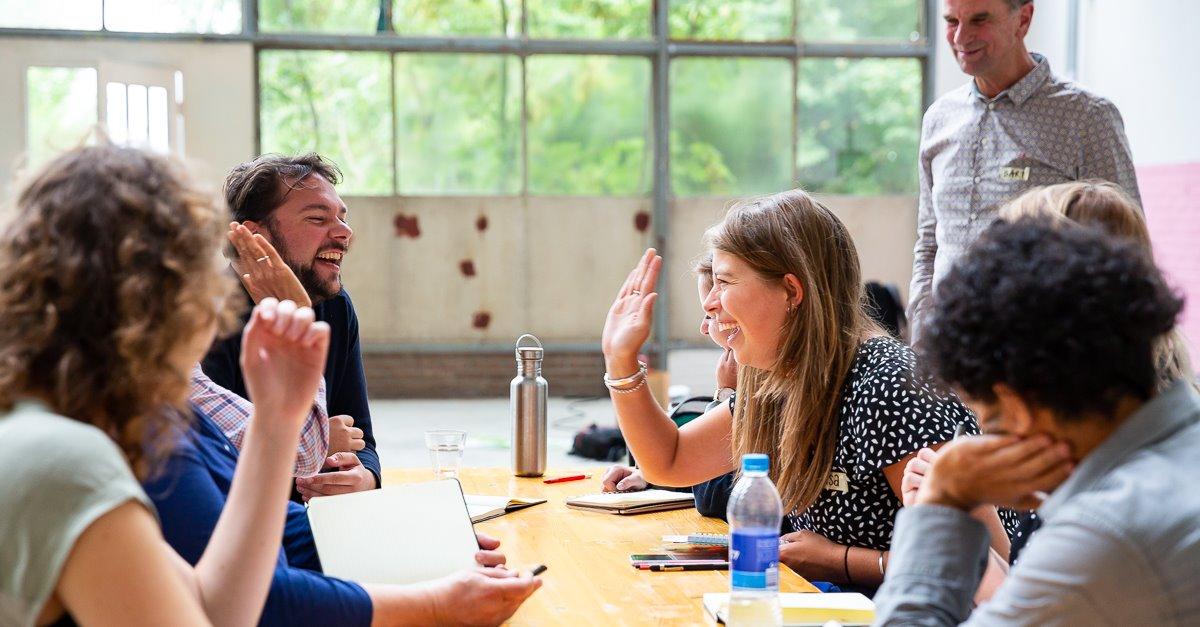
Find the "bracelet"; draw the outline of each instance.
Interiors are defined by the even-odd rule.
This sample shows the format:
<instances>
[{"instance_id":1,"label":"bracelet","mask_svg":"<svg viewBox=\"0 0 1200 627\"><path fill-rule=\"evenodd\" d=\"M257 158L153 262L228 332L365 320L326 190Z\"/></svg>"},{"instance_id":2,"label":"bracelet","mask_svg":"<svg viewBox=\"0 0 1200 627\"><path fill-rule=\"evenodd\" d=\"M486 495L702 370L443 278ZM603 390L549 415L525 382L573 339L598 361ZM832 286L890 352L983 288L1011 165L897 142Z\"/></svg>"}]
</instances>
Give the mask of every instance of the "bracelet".
<instances>
[{"instance_id":1,"label":"bracelet","mask_svg":"<svg viewBox=\"0 0 1200 627\"><path fill-rule=\"evenodd\" d=\"M615 391L623 389L633 390L632 386L645 380L647 373L647 364L639 361L639 367L638 371L628 376L620 378L610 378L606 372L603 378L605 386Z\"/></svg>"},{"instance_id":2,"label":"bracelet","mask_svg":"<svg viewBox=\"0 0 1200 627\"><path fill-rule=\"evenodd\" d=\"M879 556L878 563L880 575L883 576L885 575L884 566L884 551L880 551Z\"/></svg>"},{"instance_id":3,"label":"bracelet","mask_svg":"<svg viewBox=\"0 0 1200 627\"><path fill-rule=\"evenodd\" d=\"M609 386L610 391L617 394L629 394L645 387L647 380L644 376L637 384L632 387L624 388L620 388Z\"/></svg>"},{"instance_id":4,"label":"bracelet","mask_svg":"<svg viewBox=\"0 0 1200 627\"><path fill-rule=\"evenodd\" d=\"M846 544L846 548L844 554L844 560L843 560L846 582L849 585L854 585L850 573L848 565L848 557L850 546Z\"/></svg>"}]
</instances>

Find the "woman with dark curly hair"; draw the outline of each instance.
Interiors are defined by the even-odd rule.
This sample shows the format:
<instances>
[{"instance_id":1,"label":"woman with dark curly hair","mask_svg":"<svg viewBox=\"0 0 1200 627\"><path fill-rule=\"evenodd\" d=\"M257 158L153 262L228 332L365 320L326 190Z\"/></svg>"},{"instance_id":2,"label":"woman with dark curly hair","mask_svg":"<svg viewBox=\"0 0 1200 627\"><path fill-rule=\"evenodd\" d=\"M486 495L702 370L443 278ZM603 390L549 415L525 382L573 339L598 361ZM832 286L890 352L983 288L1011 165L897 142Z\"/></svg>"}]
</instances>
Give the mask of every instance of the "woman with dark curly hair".
<instances>
[{"instance_id":1,"label":"woman with dark curly hair","mask_svg":"<svg viewBox=\"0 0 1200 627\"><path fill-rule=\"evenodd\" d=\"M739 203L705 235L713 254L714 287L704 300L711 318L709 332L723 334L739 366L736 401L717 407L678 430L645 389L636 356L648 335L661 259L650 249L630 275L610 310L602 337L612 398L622 430L648 481L662 485L692 485L731 471L742 454L762 451L771 454L771 473L794 531L784 536L779 559L805 577L871 592L883 579L895 512L901 507L900 481L905 463L922 447L938 445L952 438L959 423L976 430L972 414L952 396L938 394L915 373L913 353L871 322L865 311L858 255L848 230L833 212L799 189ZM989 513L998 537L1006 537L994 509ZM996 546L1000 555L1007 555L1007 539ZM628 383L612 383L620 376Z\"/></svg>"},{"instance_id":2,"label":"woman with dark curly hair","mask_svg":"<svg viewBox=\"0 0 1200 627\"><path fill-rule=\"evenodd\" d=\"M233 282L222 273L216 253L228 218L211 196L198 190L179 166L166 158L106 144L73 150L51 161L18 192L13 216L0 238L0 455L10 461L0 497L0 624L28 625L75 621L88 624L253 624L258 618L269 586L282 528L298 434L323 371L329 327L314 321L313 310L271 300L257 306L245 336L244 364L256 403L256 415L246 436L246 464L239 470L214 540L194 570L165 543L150 502L135 478L152 475L189 423L186 405L189 372L210 345L216 331L236 315L229 299Z\"/></svg>"},{"instance_id":3,"label":"woman with dark curly hair","mask_svg":"<svg viewBox=\"0 0 1200 627\"><path fill-rule=\"evenodd\" d=\"M1200 449L1200 396L1189 382L1180 381L1159 393L1156 348L1160 338L1171 331L1183 306L1139 244L1087 227L1028 218L992 226L941 283L921 350L930 368L974 410L987 435L960 439L943 448L918 487L914 504L898 513L893 542L893 565L877 598L877 624L972 625L1193 625L1200 622L1200 496L1192 478ZM1044 525L988 602L972 611L971 598L982 575L988 532L967 513L982 504L1036 510Z\"/></svg>"}]
</instances>

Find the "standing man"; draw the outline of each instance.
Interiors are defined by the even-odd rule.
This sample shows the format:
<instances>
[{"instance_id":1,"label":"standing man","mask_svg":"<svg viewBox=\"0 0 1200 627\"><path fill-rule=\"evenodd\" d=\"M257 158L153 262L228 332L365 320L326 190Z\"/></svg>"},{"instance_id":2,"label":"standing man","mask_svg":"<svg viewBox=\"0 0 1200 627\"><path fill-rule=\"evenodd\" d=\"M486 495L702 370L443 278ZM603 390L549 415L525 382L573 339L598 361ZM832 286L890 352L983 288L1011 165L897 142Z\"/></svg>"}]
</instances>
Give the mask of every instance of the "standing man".
<instances>
[{"instance_id":1,"label":"standing man","mask_svg":"<svg viewBox=\"0 0 1200 627\"><path fill-rule=\"evenodd\" d=\"M1052 74L1046 58L1028 51L1023 40L1030 26L1034 11L1033 0L945 0L945 36L960 68L974 80L936 100L924 116L920 152L918 230L908 312L913 344L918 339L935 285L995 217L999 206L1031 187L1084 179L1103 179L1120 185L1131 197L1140 202L1133 165L1120 114L1112 103Z\"/></svg>"},{"instance_id":2,"label":"standing man","mask_svg":"<svg viewBox=\"0 0 1200 627\"><path fill-rule=\"evenodd\" d=\"M315 153L297 156L264 155L234 168L225 181L225 195L234 220L265 239L296 276L312 304L318 320L327 322L332 330L324 376L331 442L343 431L364 442L361 450L328 458L326 472L315 476L296 478L296 486L303 498L373 489L380 486L380 465L372 432L355 309L340 280L340 264L350 245L353 232L346 221L347 208L333 187L342 179L338 168ZM248 399L240 365L241 333L216 343L202 362L203 372L216 384ZM273 263L269 254L248 263ZM249 269L238 267L238 271L249 274ZM263 295L248 294L256 300Z\"/></svg>"}]
</instances>

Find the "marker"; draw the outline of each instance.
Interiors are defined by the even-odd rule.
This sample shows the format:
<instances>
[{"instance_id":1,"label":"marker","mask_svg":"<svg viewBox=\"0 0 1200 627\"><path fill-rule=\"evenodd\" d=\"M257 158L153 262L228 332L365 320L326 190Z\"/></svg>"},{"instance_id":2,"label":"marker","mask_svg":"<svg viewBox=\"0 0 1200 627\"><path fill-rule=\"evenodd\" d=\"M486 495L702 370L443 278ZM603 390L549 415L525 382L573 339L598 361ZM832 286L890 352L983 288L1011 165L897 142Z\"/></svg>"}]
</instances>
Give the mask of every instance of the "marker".
<instances>
[{"instance_id":1,"label":"marker","mask_svg":"<svg viewBox=\"0 0 1200 627\"><path fill-rule=\"evenodd\" d=\"M546 571L548 566L541 564L539 564L532 569L530 573L531 576L537 576Z\"/></svg>"},{"instance_id":2,"label":"marker","mask_svg":"<svg viewBox=\"0 0 1200 627\"><path fill-rule=\"evenodd\" d=\"M955 429L954 435L954 439L957 439L967 434L968 426L967 422L963 421L958 424Z\"/></svg>"},{"instance_id":3,"label":"marker","mask_svg":"<svg viewBox=\"0 0 1200 627\"><path fill-rule=\"evenodd\" d=\"M573 475L554 478L544 480L544 484L550 484L566 482L587 479L592 476L589 474L581 474L577 475Z\"/></svg>"}]
</instances>

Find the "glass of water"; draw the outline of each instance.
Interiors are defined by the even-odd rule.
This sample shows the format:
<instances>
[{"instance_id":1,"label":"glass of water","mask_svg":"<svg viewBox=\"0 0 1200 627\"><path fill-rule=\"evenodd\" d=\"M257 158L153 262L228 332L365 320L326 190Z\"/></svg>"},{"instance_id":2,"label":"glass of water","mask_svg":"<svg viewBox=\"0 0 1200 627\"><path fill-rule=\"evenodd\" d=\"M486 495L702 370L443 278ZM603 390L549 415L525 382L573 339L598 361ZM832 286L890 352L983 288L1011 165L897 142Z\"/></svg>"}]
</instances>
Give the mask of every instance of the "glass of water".
<instances>
[{"instance_id":1,"label":"glass of water","mask_svg":"<svg viewBox=\"0 0 1200 627\"><path fill-rule=\"evenodd\" d=\"M425 439L434 473L439 478L458 478L465 444L466 431L457 430L431 430L425 432Z\"/></svg>"}]
</instances>

